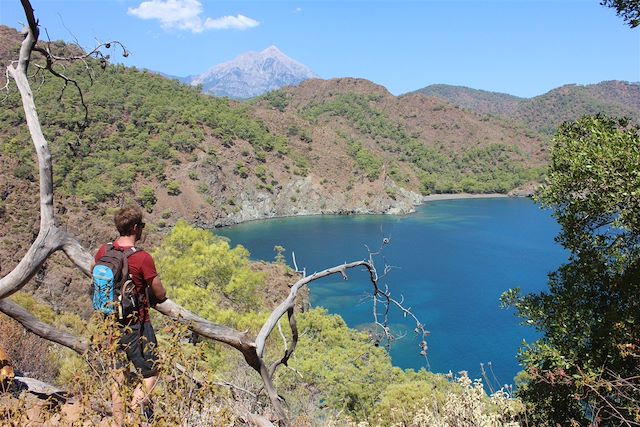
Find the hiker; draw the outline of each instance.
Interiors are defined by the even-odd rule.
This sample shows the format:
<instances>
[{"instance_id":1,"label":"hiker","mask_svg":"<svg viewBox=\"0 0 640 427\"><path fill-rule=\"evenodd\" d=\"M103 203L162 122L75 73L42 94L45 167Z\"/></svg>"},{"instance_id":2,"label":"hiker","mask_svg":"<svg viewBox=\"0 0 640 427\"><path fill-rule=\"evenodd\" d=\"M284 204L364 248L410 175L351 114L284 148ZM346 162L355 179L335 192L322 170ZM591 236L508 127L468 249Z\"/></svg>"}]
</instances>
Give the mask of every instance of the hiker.
<instances>
[{"instance_id":1,"label":"hiker","mask_svg":"<svg viewBox=\"0 0 640 427\"><path fill-rule=\"evenodd\" d=\"M150 306L163 302L167 299L165 290L157 274L153 259L150 254L135 247L135 243L141 239L144 226L142 210L136 204L120 209L114 216L115 225L120 236L112 243L102 245L95 256L95 263L93 268L94 292L93 302L94 308L114 317L116 322L120 327L119 352L124 352L129 363L132 363L142 376L142 383L137 386L133 393L130 408L149 417L153 414L148 397L154 388L158 378L155 349L157 342L153 328L150 322L149 313ZM123 295L124 303L117 303L112 291L111 299L107 303L98 301L105 292L96 292L96 276L99 266L106 266L116 271L117 276L122 274L127 282L129 294ZM126 379L123 372L116 374L115 382L112 386L112 397L113 419L118 426L124 423L124 403L119 389ZM124 259L123 266L117 266L113 259ZM116 289L115 294L126 293L122 285L122 290ZM124 302L132 301L127 306Z\"/></svg>"}]
</instances>

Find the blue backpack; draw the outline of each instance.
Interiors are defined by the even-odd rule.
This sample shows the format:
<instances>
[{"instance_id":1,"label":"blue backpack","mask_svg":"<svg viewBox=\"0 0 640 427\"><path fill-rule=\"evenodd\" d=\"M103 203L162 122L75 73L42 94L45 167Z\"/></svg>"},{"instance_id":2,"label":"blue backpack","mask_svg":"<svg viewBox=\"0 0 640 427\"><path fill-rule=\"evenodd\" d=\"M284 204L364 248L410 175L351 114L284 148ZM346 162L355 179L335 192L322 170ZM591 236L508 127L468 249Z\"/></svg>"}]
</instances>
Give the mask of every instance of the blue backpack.
<instances>
[{"instance_id":1,"label":"blue backpack","mask_svg":"<svg viewBox=\"0 0 640 427\"><path fill-rule=\"evenodd\" d=\"M107 315L116 314L116 318L122 323L132 320L137 313L139 306L139 298L135 291L135 286L131 279L128 268L128 257L137 251L134 247L124 250L115 248L112 243L108 243L104 254L96 263L92 272L92 301L93 309Z\"/></svg>"}]
</instances>

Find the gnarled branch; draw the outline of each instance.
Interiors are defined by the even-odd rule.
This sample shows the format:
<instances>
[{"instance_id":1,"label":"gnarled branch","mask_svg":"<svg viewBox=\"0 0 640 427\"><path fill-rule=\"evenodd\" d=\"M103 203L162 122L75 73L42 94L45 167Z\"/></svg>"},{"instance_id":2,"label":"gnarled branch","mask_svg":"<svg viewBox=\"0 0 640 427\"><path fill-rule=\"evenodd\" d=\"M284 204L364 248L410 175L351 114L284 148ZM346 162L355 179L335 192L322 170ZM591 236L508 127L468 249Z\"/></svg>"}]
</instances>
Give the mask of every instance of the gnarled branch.
<instances>
[{"instance_id":1,"label":"gnarled branch","mask_svg":"<svg viewBox=\"0 0 640 427\"><path fill-rule=\"evenodd\" d=\"M39 320L29 312L10 300L9 299L0 300L0 311L10 317L22 324L26 329L43 338L53 342L57 343L73 350L80 354L86 353L89 348L89 344L87 340L77 337L74 335L60 330Z\"/></svg>"}]
</instances>

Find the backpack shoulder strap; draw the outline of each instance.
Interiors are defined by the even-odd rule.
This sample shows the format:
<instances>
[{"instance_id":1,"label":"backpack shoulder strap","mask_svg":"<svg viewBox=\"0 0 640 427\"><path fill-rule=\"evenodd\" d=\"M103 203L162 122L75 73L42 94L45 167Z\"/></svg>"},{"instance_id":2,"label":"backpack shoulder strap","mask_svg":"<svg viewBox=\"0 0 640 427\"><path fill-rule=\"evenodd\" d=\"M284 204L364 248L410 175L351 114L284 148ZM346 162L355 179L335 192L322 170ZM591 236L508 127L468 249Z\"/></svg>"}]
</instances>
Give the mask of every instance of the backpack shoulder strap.
<instances>
[{"instance_id":1,"label":"backpack shoulder strap","mask_svg":"<svg viewBox=\"0 0 640 427\"><path fill-rule=\"evenodd\" d=\"M139 252L139 250L132 246L128 249L124 251L123 251L126 258L130 257L132 255L137 252Z\"/></svg>"},{"instance_id":2,"label":"backpack shoulder strap","mask_svg":"<svg viewBox=\"0 0 640 427\"><path fill-rule=\"evenodd\" d=\"M128 258L139 250L134 247L133 246L122 252L123 254L123 264L122 269L123 277L127 280L130 278L128 264Z\"/></svg>"}]
</instances>

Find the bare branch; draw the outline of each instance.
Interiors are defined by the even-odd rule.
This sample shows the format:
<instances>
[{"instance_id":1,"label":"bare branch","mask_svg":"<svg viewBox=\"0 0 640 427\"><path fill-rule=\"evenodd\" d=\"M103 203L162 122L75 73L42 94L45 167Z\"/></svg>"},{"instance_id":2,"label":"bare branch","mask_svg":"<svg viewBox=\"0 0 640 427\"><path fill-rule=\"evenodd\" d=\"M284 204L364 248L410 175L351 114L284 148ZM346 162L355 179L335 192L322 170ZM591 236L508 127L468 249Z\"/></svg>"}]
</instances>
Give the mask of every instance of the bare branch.
<instances>
[{"instance_id":1,"label":"bare branch","mask_svg":"<svg viewBox=\"0 0 640 427\"><path fill-rule=\"evenodd\" d=\"M50 227L45 228L41 228L37 238L15 268L0 280L0 299L9 296L17 291L33 277L48 257L60 247L62 243L61 241L60 230Z\"/></svg>"},{"instance_id":2,"label":"bare branch","mask_svg":"<svg viewBox=\"0 0 640 427\"><path fill-rule=\"evenodd\" d=\"M225 381L226 382L214 382L213 384L221 387L225 387L235 389L247 394L254 398L258 397L255 393L233 384Z\"/></svg>"},{"instance_id":3,"label":"bare branch","mask_svg":"<svg viewBox=\"0 0 640 427\"><path fill-rule=\"evenodd\" d=\"M45 69L55 76L62 79L64 81L64 85L60 93L58 100L61 101L65 90L69 83L73 84L76 88L82 105L85 113L84 118L84 125L88 124L88 108L84 100L83 93L77 81L68 77L54 69L53 66L55 57L46 49L34 46L33 51L39 52L44 56L46 60L46 64Z\"/></svg>"},{"instance_id":4,"label":"bare branch","mask_svg":"<svg viewBox=\"0 0 640 427\"><path fill-rule=\"evenodd\" d=\"M290 326L292 333L292 342L291 346L287 348L285 338L285 351L283 357L278 361L271 366L270 370L270 374L273 378L273 376L278 366L282 364L287 366L288 361L291 356L295 350L297 346L299 334L298 335L297 323L294 316L294 307L290 307L287 312ZM280 326L278 321L278 326L281 332Z\"/></svg>"},{"instance_id":5,"label":"bare branch","mask_svg":"<svg viewBox=\"0 0 640 427\"><path fill-rule=\"evenodd\" d=\"M62 345L73 350L79 354L83 354L87 352L89 348L89 343L85 340L60 330L45 323L36 318L30 313L8 299L0 300L0 311L22 324L26 329L43 338Z\"/></svg>"},{"instance_id":6,"label":"bare branch","mask_svg":"<svg viewBox=\"0 0 640 427\"><path fill-rule=\"evenodd\" d=\"M263 356L266 339L271 333L277 322L288 310L294 306L296 296L301 288L311 282L337 273L344 274L344 270L360 266L365 266L370 272L372 268L366 261L355 261L357 262L347 263L318 272L298 280L291 288L289 295L271 314L261 329L256 339L257 354L261 357Z\"/></svg>"}]
</instances>

